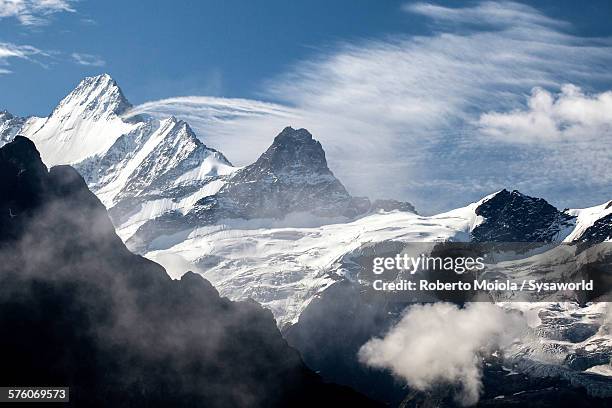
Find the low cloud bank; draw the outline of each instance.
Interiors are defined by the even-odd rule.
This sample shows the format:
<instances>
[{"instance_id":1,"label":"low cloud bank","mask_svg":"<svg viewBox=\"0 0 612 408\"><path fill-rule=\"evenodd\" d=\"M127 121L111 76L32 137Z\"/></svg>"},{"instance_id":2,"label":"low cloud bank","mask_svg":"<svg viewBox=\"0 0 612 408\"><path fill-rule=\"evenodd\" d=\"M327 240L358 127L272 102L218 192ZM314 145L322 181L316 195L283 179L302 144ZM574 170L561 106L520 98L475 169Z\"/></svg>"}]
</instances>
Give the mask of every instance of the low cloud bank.
<instances>
[{"instance_id":1,"label":"low cloud bank","mask_svg":"<svg viewBox=\"0 0 612 408\"><path fill-rule=\"evenodd\" d=\"M513 340L521 335L525 327L524 321L519 315L509 313L490 303L473 303L462 309L450 303L437 303L426 305L416 305L407 309L401 321L382 338L374 338L367 342L359 351L360 362L376 368L387 369L407 382L409 386L422 391L426 391L439 384L449 384L458 386L457 402L463 405L472 405L478 401L482 388L482 369L480 355L510 345Z\"/></svg>"}]
</instances>

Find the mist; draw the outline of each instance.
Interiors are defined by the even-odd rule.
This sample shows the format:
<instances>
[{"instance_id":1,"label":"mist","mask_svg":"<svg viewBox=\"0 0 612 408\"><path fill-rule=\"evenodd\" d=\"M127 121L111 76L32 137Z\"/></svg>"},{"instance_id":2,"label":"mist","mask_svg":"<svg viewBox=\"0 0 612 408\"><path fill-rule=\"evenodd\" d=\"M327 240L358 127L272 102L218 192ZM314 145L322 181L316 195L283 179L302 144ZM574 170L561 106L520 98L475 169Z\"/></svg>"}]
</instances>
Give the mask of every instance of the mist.
<instances>
[{"instance_id":1,"label":"mist","mask_svg":"<svg viewBox=\"0 0 612 408\"><path fill-rule=\"evenodd\" d=\"M526 323L519 315L508 313L499 307L488 303L470 303L464 309L449 303L434 303L436 304L414 305L406 309L400 322L386 333L383 337L370 339L359 351L359 357L361 362L372 367L388 370L414 388L423 391L429 390L440 384L459 387L454 399L459 403L466 406L476 404L482 391L482 357L494 351L508 346L526 330Z\"/></svg>"}]
</instances>

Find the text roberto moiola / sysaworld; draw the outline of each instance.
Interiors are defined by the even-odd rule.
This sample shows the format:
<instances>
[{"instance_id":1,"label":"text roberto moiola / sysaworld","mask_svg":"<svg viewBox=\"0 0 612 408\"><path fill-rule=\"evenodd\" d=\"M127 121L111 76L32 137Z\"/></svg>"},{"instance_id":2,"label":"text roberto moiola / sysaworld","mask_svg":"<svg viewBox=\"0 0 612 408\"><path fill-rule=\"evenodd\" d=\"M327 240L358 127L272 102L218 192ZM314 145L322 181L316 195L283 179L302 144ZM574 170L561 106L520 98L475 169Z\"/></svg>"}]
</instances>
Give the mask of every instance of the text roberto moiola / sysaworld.
<instances>
[{"instance_id":1,"label":"text roberto moiola / sysaworld","mask_svg":"<svg viewBox=\"0 0 612 408\"><path fill-rule=\"evenodd\" d=\"M374 290L379 291L484 291L526 291L539 293L544 292L573 291L593 291L593 280L582 280L578 282L544 282L533 279L528 279L515 281L511 280L497 280L475 279L471 282L459 280L453 282L425 279L414 280L406 279L395 279L388 281L381 279L375 279L372 284ZM407 254L398 254L393 257L374 257L372 264L372 272L377 276L391 270L408 273L413 275L420 271L453 271L459 275L469 272L482 272L485 268L484 257L440 257L421 255L414 257Z\"/></svg>"}]
</instances>

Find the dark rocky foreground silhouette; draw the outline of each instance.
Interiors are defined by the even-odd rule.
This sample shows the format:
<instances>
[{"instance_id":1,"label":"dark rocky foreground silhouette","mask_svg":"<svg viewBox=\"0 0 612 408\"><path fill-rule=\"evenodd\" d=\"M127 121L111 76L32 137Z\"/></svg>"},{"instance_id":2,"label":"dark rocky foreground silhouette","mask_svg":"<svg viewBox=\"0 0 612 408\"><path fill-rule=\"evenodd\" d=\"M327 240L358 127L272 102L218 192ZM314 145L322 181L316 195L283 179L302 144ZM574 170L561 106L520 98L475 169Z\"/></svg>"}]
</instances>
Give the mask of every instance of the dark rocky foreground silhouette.
<instances>
[{"instance_id":1,"label":"dark rocky foreground silhouette","mask_svg":"<svg viewBox=\"0 0 612 408\"><path fill-rule=\"evenodd\" d=\"M75 170L67 166L55 167L48 171L31 141L19 136L0 150L0 340L0 384L6 386L70 386L71 405L82 407L107 406L238 407L313 406L374 406L371 401L347 388L325 383L304 365L298 353L281 337L271 313L252 302L233 302L220 297L210 283L198 275L189 272L177 281L172 281L160 265L129 252L115 233L104 208Z\"/></svg>"}]
</instances>

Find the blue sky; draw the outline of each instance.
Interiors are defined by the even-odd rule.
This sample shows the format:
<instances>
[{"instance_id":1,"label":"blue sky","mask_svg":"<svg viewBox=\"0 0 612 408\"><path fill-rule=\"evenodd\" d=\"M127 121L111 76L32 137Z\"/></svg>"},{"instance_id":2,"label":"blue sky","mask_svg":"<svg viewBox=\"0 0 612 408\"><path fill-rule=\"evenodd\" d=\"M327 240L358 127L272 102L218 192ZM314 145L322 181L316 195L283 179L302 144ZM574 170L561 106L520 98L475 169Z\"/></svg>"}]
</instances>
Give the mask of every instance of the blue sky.
<instances>
[{"instance_id":1,"label":"blue sky","mask_svg":"<svg viewBox=\"0 0 612 408\"><path fill-rule=\"evenodd\" d=\"M273 1L260 2L244 1L188 1L172 2L155 0L146 2L132 1L84 1L69 4L75 11L54 14L45 26L23 26L16 18L6 18L0 21L0 38L6 42L32 45L40 49L63 53L51 58L33 57L48 65L47 69L25 61L11 61L12 75L0 77L0 105L21 114L46 114L66 91L73 87L78 78L103 71L110 72L135 103L169 96L200 94L235 97L256 97L264 81L287 70L289 66L316 53L318 48L333 45L339 41L348 41L399 32L420 30L416 24L400 11L401 3L368 1L307 1L301 2ZM95 55L105 62L103 66L83 66L74 63L69 56L74 52Z\"/></svg>"},{"instance_id":2,"label":"blue sky","mask_svg":"<svg viewBox=\"0 0 612 408\"><path fill-rule=\"evenodd\" d=\"M254 159L285 124L308 128L324 145L332 168L354 194L407 199L432 212L463 204L503 187L545 197L562 207L592 205L610 199L612 154L609 92L612 88L612 2L595 0L583 4L573 1L494 2L324 1L146 1L0 0L0 108L21 115L46 115L84 76L107 72L115 78L137 110L160 116L173 114L188 121L206 143L223 151L234 163L245 164Z\"/></svg>"},{"instance_id":3,"label":"blue sky","mask_svg":"<svg viewBox=\"0 0 612 408\"><path fill-rule=\"evenodd\" d=\"M63 95L83 76L109 71L120 84L133 103L179 95L207 95L254 98L260 97L264 82L289 70L292 66L342 42L351 42L400 34L426 34L432 30L427 21L420 16L401 12L404 1L347 0L326 1L322 0L296 1L270 0L263 2L227 0L221 1L95 1L65 2L73 11L39 16L46 21L33 25L23 25L16 16L0 19L0 41L20 45L30 45L53 55L49 57L31 56L42 65L16 59L9 61L12 74L0 76L0 106L21 115L46 115ZM531 2L551 16L573 22L575 31L587 36L608 36L612 34L612 3L604 0L580 4L574 1L539 1ZM74 53L92 55L94 66L80 65L70 56ZM456 7L462 2L435 2Z\"/></svg>"}]
</instances>

